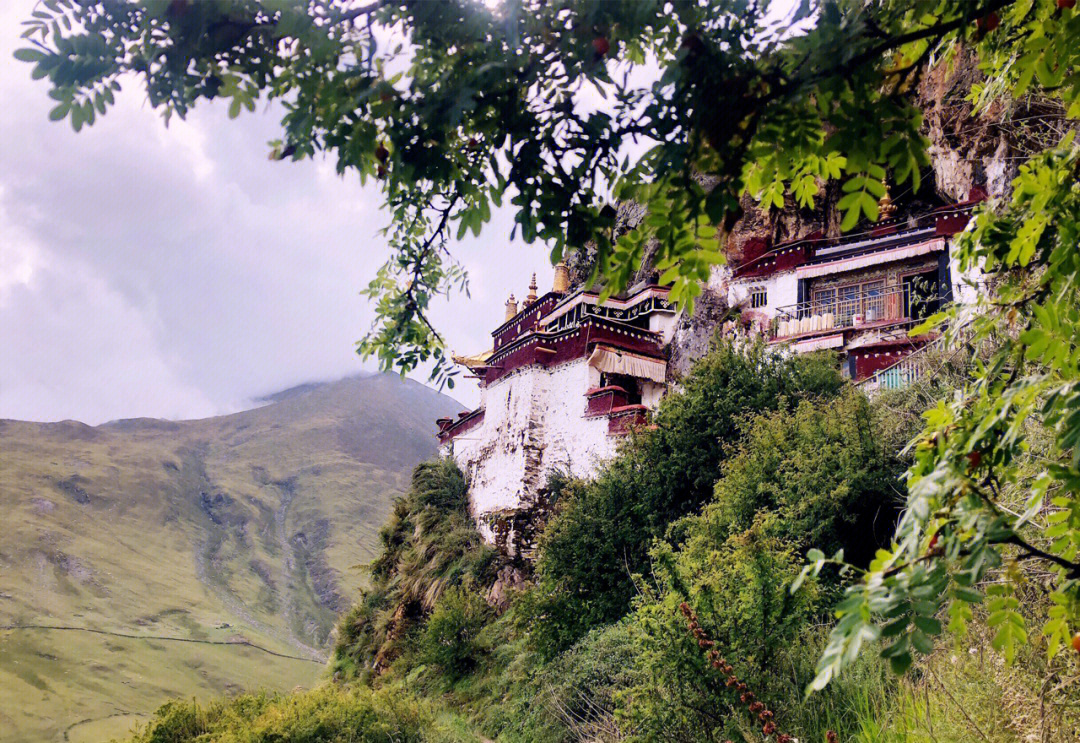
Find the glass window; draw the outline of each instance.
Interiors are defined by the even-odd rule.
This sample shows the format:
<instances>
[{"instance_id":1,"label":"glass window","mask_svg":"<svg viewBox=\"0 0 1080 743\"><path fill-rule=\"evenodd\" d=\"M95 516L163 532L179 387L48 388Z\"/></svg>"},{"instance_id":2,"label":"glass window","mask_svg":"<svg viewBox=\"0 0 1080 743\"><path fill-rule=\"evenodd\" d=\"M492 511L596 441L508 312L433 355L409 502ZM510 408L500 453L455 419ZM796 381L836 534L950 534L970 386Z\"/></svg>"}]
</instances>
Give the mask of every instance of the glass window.
<instances>
[{"instance_id":1,"label":"glass window","mask_svg":"<svg viewBox=\"0 0 1080 743\"><path fill-rule=\"evenodd\" d=\"M753 287L750 292L750 304L751 308L761 308L767 306L767 290L763 287Z\"/></svg>"},{"instance_id":2,"label":"glass window","mask_svg":"<svg viewBox=\"0 0 1080 743\"><path fill-rule=\"evenodd\" d=\"M878 280L861 284L863 302L862 311L866 322L872 322L884 319L885 315L885 301L884 294L885 284L884 280Z\"/></svg>"},{"instance_id":3,"label":"glass window","mask_svg":"<svg viewBox=\"0 0 1080 743\"><path fill-rule=\"evenodd\" d=\"M815 291L812 310L812 314L835 313L836 293L836 288Z\"/></svg>"},{"instance_id":4,"label":"glass window","mask_svg":"<svg viewBox=\"0 0 1080 743\"><path fill-rule=\"evenodd\" d=\"M859 285L849 285L851 286L840 287L837 291L838 297L837 306L837 324L850 323L854 315L861 313L861 308L860 289Z\"/></svg>"}]
</instances>

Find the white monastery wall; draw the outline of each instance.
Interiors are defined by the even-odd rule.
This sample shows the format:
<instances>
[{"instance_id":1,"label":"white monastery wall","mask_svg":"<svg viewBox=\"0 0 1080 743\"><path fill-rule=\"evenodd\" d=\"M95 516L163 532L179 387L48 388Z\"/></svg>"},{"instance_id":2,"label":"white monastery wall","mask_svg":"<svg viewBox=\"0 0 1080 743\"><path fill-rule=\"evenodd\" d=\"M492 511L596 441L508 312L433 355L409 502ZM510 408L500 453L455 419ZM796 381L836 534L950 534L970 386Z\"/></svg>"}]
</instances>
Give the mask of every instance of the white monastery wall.
<instances>
[{"instance_id":1,"label":"white monastery wall","mask_svg":"<svg viewBox=\"0 0 1080 743\"><path fill-rule=\"evenodd\" d=\"M481 425L456 437L444 450L453 456L468 478L470 502L474 515L518 507L544 484L548 472L559 468L575 476L586 476L594 473L599 462L615 453L616 439L607 434L607 417L584 418L585 392L599 382L599 374L582 358L553 368L525 367L492 384L483 391L484 420Z\"/></svg>"},{"instance_id":2,"label":"white monastery wall","mask_svg":"<svg viewBox=\"0 0 1080 743\"><path fill-rule=\"evenodd\" d=\"M617 437L608 436L608 420L606 416L583 418L586 405L585 392L599 384L599 373L582 359L551 369L546 376L548 389L543 405L546 412L544 424L547 437L542 463L545 473L553 469L560 469L576 477L588 476L595 473L600 462L614 455Z\"/></svg>"},{"instance_id":3,"label":"white monastery wall","mask_svg":"<svg viewBox=\"0 0 1080 743\"><path fill-rule=\"evenodd\" d=\"M753 288L762 287L766 289L767 304L763 307L754 308L753 311L762 313L771 318L776 315L778 309L788 307L798 302L798 282L795 270L789 270L762 277L748 277L728 282L729 292L729 306L742 305L745 309L750 310L750 293Z\"/></svg>"}]
</instances>

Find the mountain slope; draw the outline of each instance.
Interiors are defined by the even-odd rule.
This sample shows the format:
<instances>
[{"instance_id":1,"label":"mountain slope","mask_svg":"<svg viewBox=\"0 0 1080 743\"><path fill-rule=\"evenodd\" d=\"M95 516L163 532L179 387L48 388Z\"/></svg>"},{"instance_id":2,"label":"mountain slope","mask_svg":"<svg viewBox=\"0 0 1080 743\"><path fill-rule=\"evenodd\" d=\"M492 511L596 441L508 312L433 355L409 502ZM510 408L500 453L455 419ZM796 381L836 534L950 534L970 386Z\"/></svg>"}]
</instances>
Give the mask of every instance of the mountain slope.
<instances>
[{"instance_id":1,"label":"mountain slope","mask_svg":"<svg viewBox=\"0 0 1080 743\"><path fill-rule=\"evenodd\" d=\"M337 613L347 606L361 575L349 568L372 557L377 533L416 463L435 454L433 419L459 410L456 402L419 384L390 376L367 376L294 388L267 398L265 406L232 415L196 421L122 420L93 428L73 421L53 424L0 421L0 498L6 528L0 531L0 627L0 652L0 727L27 741L60 739L72 723L71 740L84 728L99 736L112 731L104 716L123 726L166 698L260 685L282 688L311 683L322 673L320 661Z\"/></svg>"}]
</instances>

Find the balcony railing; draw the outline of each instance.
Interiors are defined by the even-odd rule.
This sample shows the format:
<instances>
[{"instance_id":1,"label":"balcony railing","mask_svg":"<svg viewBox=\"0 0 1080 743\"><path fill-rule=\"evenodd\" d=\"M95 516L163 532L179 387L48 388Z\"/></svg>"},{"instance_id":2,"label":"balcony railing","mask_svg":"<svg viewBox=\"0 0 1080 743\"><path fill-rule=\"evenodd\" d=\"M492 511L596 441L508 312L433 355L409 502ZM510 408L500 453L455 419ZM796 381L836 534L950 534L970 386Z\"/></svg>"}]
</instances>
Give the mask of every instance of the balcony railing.
<instances>
[{"instance_id":1,"label":"balcony railing","mask_svg":"<svg viewBox=\"0 0 1080 743\"><path fill-rule=\"evenodd\" d=\"M929 373L928 353L931 348L940 348L940 343L935 343L923 347L890 366L876 372L866 379L858 383L863 390L870 394L883 389L902 389L919 380Z\"/></svg>"},{"instance_id":2,"label":"balcony railing","mask_svg":"<svg viewBox=\"0 0 1080 743\"><path fill-rule=\"evenodd\" d=\"M978 348L972 346L972 334L970 329L961 328L951 334L942 334L892 365L879 370L856 384L868 394L872 395L881 390L902 389L917 381L931 378L958 359L977 354Z\"/></svg>"},{"instance_id":3,"label":"balcony railing","mask_svg":"<svg viewBox=\"0 0 1080 743\"><path fill-rule=\"evenodd\" d=\"M935 292L909 283L901 286L850 290L838 289L829 296L819 296L812 301L778 308L771 332L771 339L781 339L853 327L914 321L927 316L939 307L943 298Z\"/></svg>"}]
</instances>

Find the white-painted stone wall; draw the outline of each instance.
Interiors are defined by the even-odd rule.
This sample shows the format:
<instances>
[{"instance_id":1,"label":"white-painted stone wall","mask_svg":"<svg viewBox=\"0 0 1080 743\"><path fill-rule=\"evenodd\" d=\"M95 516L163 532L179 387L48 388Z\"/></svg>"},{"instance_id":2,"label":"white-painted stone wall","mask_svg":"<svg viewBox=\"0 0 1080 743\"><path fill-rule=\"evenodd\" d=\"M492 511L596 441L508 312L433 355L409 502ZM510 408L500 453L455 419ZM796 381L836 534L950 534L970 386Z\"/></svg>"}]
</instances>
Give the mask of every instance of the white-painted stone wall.
<instances>
[{"instance_id":1,"label":"white-painted stone wall","mask_svg":"<svg viewBox=\"0 0 1080 743\"><path fill-rule=\"evenodd\" d=\"M762 287L766 288L766 307L754 308L752 311L761 313L770 319L776 315L779 308L788 308L798 303L798 281L796 277L796 271L792 269L761 277L752 277L733 279L728 283L729 291L728 299L731 306L740 306L750 311L750 293L753 288Z\"/></svg>"},{"instance_id":2,"label":"white-painted stone wall","mask_svg":"<svg viewBox=\"0 0 1080 743\"><path fill-rule=\"evenodd\" d=\"M600 462L614 455L618 439L608 435L607 417L583 418L586 405L585 391L597 385L598 373L582 358L548 369L536 366L519 369L482 390L482 404L485 410L483 424L456 437L443 449L446 454L453 456L468 478L470 503L474 516L480 517L493 511L518 508L545 483L548 473L557 468L578 477L594 474Z\"/></svg>"}]
</instances>

